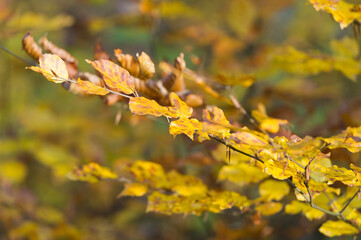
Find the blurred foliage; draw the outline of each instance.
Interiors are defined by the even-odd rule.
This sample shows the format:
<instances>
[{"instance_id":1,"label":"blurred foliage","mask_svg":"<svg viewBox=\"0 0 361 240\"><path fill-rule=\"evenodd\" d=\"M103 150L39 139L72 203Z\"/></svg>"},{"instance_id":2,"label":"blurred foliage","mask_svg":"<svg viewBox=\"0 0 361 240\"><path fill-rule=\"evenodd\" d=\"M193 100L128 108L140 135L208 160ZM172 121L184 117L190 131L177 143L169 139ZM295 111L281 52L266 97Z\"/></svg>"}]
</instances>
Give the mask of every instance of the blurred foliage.
<instances>
[{"instance_id":1,"label":"blurred foliage","mask_svg":"<svg viewBox=\"0 0 361 240\"><path fill-rule=\"evenodd\" d=\"M96 97L78 97L44 81L37 75L23 69L30 65L2 51L0 61L0 202L0 239L12 240L25 239L170 239L270 239L319 239L323 237L317 230L321 225L323 216L320 212L291 198L285 185L277 185L277 194L290 200L283 211L289 214L303 213L303 215L278 215L283 208L266 188L270 180L258 169L248 165L246 157L232 152L231 163L227 166L226 149L215 142L193 143L186 136L171 137L168 131L168 124L164 121L133 116L122 101L108 108ZM82 59L92 59L95 41L99 38L108 54L117 47L131 54L147 52L156 64L164 60L171 61L183 52L187 67L195 72L186 72L184 78L189 88L196 93L202 93L207 104L222 107L230 122L247 122L232 105L221 97L233 94L248 112L258 108L254 114L264 122L264 129L275 127L268 122L286 118L291 126L270 130L287 137L294 133L300 136L332 136L349 126L358 126L361 120L359 33L359 26L357 14L343 23L333 12L333 2L358 7L353 1L236 0L224 1L100 0L52 1L27 0L1 0L0 5L0 44L31 63L30 58L20 49L22 36L29 31L37 40L46 32L49 39L71 52L79 60L79 68L90 72L92 67ZM201 205L195 210L190 204L186 210L202 216L170 216L144 212L158 206L150 204L146 210L146 197L130 198L123 196L143 196L152 183L135 184L110 181L116 174L98 165L107 166L119 173L129 166L135 177L147 179L146 171L135 167L141 158L160 164L167 184L167 178L194 184L194 191L209 189L238 192L260 201L256 211L241 212L236 203L247 202L233 194L234 207L217 214ZM360 155L333 148L331 158L339 166L357 165ZM89 175L69 177L88 179L97 183L70 182L68 173L92 162L98 163L87 169ZM158 198L170 203L162 206L160 211L168 215L173 198L161 191L153 191L150 198L154 204ZM223 198L230 198L209 190L205 201L221 205ZM193 191L185 184L169 190L179 192L178 198L188 199L183 195ZM335 221L327 221L321 231L334 235ZM193 77L194 73L206 75L205 83ZM355 191L343 190L343 194L349 198ZM271 118L258 106L264 106ZM358 208L359 201L353 201L354 207ZM98 181L105 175L108 181ZM355 229L345 226L352 234ZM326 11L321 14L314 9Z\"/></svg>"}]
</instances>

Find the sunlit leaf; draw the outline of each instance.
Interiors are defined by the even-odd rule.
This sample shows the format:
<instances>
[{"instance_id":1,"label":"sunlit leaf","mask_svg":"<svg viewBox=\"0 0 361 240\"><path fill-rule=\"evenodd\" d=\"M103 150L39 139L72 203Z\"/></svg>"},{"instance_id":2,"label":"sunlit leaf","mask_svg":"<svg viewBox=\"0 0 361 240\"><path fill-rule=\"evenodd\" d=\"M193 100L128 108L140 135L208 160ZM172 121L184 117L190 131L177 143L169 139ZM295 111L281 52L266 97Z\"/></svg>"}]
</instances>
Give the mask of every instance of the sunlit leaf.
<instances>
[{"instance_id":1,"label":"sunlit leaf","mask_svg":"<svg viewBox=\"0 0 361 240\"><path fill-rule=\"evenodd\" d=\"M87 63L88 63L92 65L94 69L95 69L101 73L106 84L111 88L126 94L132 94L134 91L134 83L132 80L128 71L114 63L108 60L102 60L97 60L93 62L86 59Z\"/></svg>"},{"instance_id":2,"label":"sunlit leaf","mask_svg":"<svg viewBox=\"0 0 361 240\"><path fill-rule=\"evenodd\" d=\"M135 97L130 99L129 103L129 107L132 113L138 115L150 115L158 117L160 116L164 116L173 118L177 118L178 117L178 113L168 107L166 107L159 105L156 101L143 97Z\"/></svg>"},{"instance_id":3,"label":"sunlit leaf","mask_svg":"<svg viewBox=\"0 0 361 240\"><path fill-rule=\"evenodd\" d=\"M169 184L167 181L167 178L163 168L161 165L153 162L145 161L141 161L139 160L135 162L130 166L129 170L133 175L136 179L138 181L143 184L147 185L153 188L167 188Z\"/></svg>"},{"instance_id":4,"label":"sunlit leaf","mask_svg":"<svg viewBox=\"0 0 361 240\"><path fill-rule=\"evenodd\" d=\"M345 222L340 220L336 221L329 220L322 224L322 225L319 229L320 232L328 237L331 237L345 235L357 234L358 233L358 229L348 223Z\"/></svg>"},{"instance_id":5,"label":"sunlit leaf","mask_svg":"<svg viewBox=\"0 0 361 240\"><path fill-rule=\"evenodd\" d=\"M39 59L39 67L33 66L27 68L39 73L40 73L50 81L57 83L61 83L68 80L69 76L68 77L68 72L66 66L64 62L59 56L51 54L43 54Z\"/></svg>"}]
</instances>

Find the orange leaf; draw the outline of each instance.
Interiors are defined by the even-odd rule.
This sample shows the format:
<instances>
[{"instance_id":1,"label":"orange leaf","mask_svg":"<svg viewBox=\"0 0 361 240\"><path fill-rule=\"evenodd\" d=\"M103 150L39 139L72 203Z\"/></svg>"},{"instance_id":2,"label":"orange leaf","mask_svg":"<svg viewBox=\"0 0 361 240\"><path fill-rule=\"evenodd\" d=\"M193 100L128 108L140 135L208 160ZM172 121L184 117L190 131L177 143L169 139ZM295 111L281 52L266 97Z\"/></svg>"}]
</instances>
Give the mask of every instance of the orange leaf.
<instances>
[{"instance_id":1,"label":"orange leaf","mask_svg":"<svg viewBox=\"0 0 361 240\"><path fill-rule=\"evenodd\" d=\"M95 84L89 81L84 81L79 78L78 79L78 84L81 89L84 90L85 93L90 94L101 95L105 95L109 93L106 89Z\"/></svg>"},{"instance_id":2,"label":"orange leaf","mask_svg":"<svg viewBox=\"0 0 361 240\"><path fill-rule=\"evenodd\" d=\"M126 94L132 94L134 91L134 83L132 80L128 71L114 63L108 60L98 60L93 62L88 60L85 61L90 64L98 71L102 74L105 82L109 87Z\"/></svg>"},{"instance_id":3,"label":"orange leaf","mask_svg":"<svg viewBox=\"0 0 361 240\"><path fill-rule=\"evenodd\" d=\"M194 110L185 103L185 102L180 99L176 93L172 92L171 92L169 97L172 105L179 116L179 117L183 117L188 118L190 117L193 111Z\"/></svg>"},{"instance_id":4,"label":"orange leaf","mask_svg":"<svg viewBox=\"0 0 361 240\"><path fill-rule=\"evenodd\" d=\"M69 76L68 77L68 72L66 66L64 62L59 56L51 54L43 54L39 59L39 67L35 66L28 67L27 69L29 69L42 74L50 81L57 83L61 83L68 80Z\"/></svg>"}]
</instances>

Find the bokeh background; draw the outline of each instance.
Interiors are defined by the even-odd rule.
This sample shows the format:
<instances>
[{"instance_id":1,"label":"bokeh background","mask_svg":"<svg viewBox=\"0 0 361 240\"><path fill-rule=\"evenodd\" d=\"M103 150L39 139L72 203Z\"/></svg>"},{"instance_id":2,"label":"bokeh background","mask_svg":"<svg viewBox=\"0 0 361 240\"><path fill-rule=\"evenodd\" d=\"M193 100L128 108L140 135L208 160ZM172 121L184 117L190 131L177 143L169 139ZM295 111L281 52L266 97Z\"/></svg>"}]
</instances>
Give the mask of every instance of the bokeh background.
<instances>
[{"instance_id":1,"label":"bokeh background","mask_svg":"<svg viewBox=\"0 0 361 240\"><path fill-rule=\"evenodd\" d=\"M220 86L213 78L220 74L252 74L257 80L250 88L235 86L232 90L248 111L256 108L258 103L264 103L270 116L287 119L291 124L289 131L302 136L329 136L348 126L358 126L361 118L361 85L357 80L358 71L352 80L340 72L334 71L324 73L306 74L274 68L269 57L281 47L290 46L317 56L332 55L331 40L349 37L359 42L360 38L350 26L342 31L328 14L316 12L308 1L290 0L168 1L156 0L65 0L59 1L23 0L0 0L0 45L18 56L0 50L0 239L12 240L23 239L39 240L46 239L175 239L322 239L317 229L322 222L308 220L300 215L290 216L279 214L266 218L230 210L220 214L206 214L202 216L167 216L145 212L146 198L116 198L122 188L121 183L101 182L93 184L70 181L65 175L75 167L93 161L116 170L118 161L148 160L160 163L168 170L175 169L180 172L198 176L212 188L226 187L215 179L226 153L214 154L218 146L212 142L197 144L182 136L174 138L169 134L167 122L132 116L125 104L119 103L107 107L99 97L80 97L68 92L60 86L46 81L42 76L25 69L33 60L22 50L21 39L29 31L36 40L46 34L48 39L67 50L78 59L80 70L94 72L84 59L93 59L95 42L99 40L110 55L116 47L133 55L143 51L149 54L155 63L171 61L183 51L188 68L210 78L208 84L225 96L230 87ZM231 120L237 113L231 105L206 95L206 102L223 108ZM340 162L356 162L359 157L340 151L332 155ZM193 91L203 93L190 83L186 83ZM115 123L116 116L121 116L120 123Z\"/></svg>"}]
</instances>

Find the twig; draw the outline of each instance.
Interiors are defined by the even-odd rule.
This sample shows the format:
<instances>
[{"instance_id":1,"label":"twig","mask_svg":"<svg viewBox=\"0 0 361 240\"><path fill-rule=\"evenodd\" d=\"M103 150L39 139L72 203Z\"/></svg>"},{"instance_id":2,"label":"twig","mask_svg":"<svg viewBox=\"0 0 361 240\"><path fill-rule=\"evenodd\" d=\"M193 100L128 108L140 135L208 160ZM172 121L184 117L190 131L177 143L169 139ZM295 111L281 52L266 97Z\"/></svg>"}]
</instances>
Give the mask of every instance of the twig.
<instances>
[{"instance_id":1,"label":"twig","mask_svg":"<svg viewBox=\"0 0 361 240\"><path fill-rule=\"evenodd\" d=\"M0 44L0 49L1 49L9 54L22 61L30 65L34 65L36 63L32 61L31 61L20 56L7 49L7 48Z\"/></svg>"},{"instance_id":2,"label":"twig","mask_svg":"<svg viewBox=\"0 0 361 240\"><path fill-rule=\"evenodd\" d=\"M360 189L358 189L358 191L350 198L342 209L342 210L338 212L343 213L345 210L357 195L358 193L359 195Z\"/></svg>"}]
</instances>

